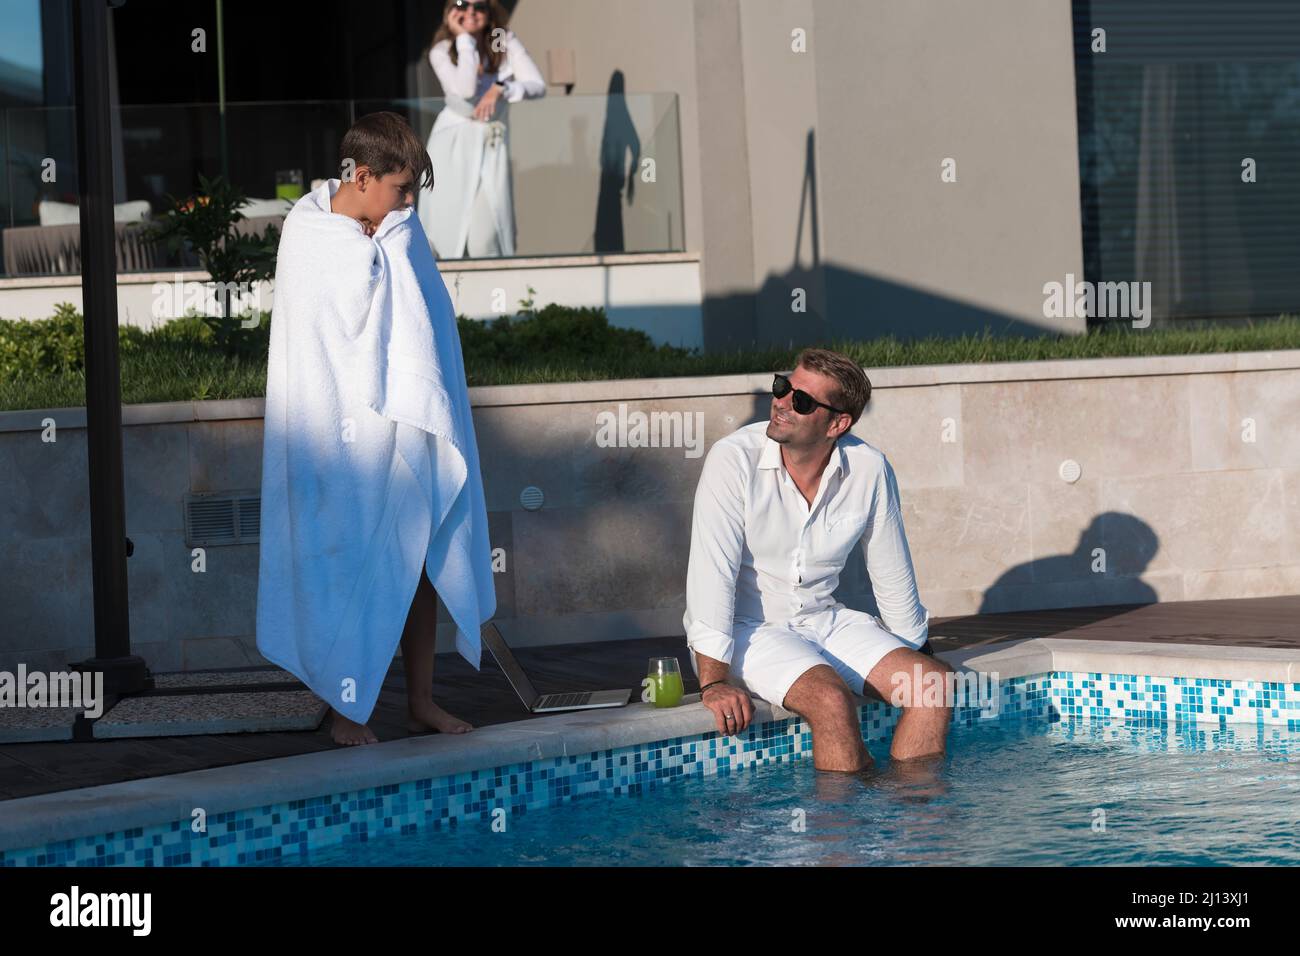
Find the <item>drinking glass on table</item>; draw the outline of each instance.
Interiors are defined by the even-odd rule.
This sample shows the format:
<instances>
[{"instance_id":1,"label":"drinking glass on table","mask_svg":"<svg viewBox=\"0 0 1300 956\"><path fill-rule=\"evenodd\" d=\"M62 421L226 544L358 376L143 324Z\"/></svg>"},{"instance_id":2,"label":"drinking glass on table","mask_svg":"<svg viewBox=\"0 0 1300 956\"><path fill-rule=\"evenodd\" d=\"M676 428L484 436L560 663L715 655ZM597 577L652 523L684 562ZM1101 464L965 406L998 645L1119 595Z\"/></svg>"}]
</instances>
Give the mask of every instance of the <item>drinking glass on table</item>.
<instances>
[{"instance_id":1,"label":"drinking glass on table","mask_svg":"<svg viewBox=\"0 0 1300 956\"><path fill-rule=\"evenodd\" d=\"M678 706L683 696L684 690L679 664L675 657L659 657L650 659L646 684L649 694L649 699L656 708L666 708Z\"/></svg>"},{"instance_id":2,"label":"drinking glass on table","mask_svg":"<svg viewBox=\"0 0 1300 956\"><path fill-rule=\"evenodd\" d=\"M276 176L276 198L295 201L303 195L303 170L294 169L277 171Z\"/></svg>"}]
</instances>

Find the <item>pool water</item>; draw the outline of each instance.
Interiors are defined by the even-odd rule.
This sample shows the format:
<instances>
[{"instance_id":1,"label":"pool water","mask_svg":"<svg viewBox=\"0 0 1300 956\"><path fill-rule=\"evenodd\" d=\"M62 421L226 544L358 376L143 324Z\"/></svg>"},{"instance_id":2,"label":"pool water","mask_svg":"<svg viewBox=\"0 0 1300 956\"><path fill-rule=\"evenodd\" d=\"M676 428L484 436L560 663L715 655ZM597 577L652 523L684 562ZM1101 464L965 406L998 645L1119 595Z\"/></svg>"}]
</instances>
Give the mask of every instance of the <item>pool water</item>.
<instances>
[{"instance_id":1,"label":"pool water","mask_svg":"<svg viewBox=\"0 0 1300 956\"><path fill-rule=\"evenodd\" d=\"M861 775L818 773L809 758L704 778L679 779L632 796L599 795L527 814L499 815L496 833L491 819L349 843L278 861L280 865L1054 865L1231 865L1300 863L1300 734L1277 727L1151 724L1010 720L951 731L947 755L927 766L889 761L887 740L869 745L877 766Z\"/></svg>"}]
</instances>

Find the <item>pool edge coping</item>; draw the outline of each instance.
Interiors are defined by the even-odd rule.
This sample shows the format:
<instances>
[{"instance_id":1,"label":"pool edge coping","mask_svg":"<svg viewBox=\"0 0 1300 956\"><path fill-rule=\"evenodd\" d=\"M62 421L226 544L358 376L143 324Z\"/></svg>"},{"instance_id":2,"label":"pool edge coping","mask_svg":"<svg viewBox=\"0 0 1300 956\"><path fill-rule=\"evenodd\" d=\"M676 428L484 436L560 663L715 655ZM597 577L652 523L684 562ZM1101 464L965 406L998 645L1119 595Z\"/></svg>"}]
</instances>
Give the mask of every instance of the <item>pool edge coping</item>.
<instances>
[{"instance_id":1,"label":"pool edge coping","mask_svg":"<svg viewBox=\"0 0 1300 956\"><path fill-rule=\"evenodd\" d=\"M638 701L616 711L580 711L487 726L465 735L422 735L356 748L344 748L249 762L0 801L0 851L10 852L62 841L158 825L160 821L188 820L197 807L212 815L474 771L716 732L712 714L698 702L698 694L685 697L682 707L661 711ZM1290 683L1300 682L1300 651L1273 648L1083 640L1063 638L1032 638L937 654L953 667L997 674L1000 680L1060 671ZM755 698L755 726L796 716L783 708Z\"/></svg>"}]
</instances>

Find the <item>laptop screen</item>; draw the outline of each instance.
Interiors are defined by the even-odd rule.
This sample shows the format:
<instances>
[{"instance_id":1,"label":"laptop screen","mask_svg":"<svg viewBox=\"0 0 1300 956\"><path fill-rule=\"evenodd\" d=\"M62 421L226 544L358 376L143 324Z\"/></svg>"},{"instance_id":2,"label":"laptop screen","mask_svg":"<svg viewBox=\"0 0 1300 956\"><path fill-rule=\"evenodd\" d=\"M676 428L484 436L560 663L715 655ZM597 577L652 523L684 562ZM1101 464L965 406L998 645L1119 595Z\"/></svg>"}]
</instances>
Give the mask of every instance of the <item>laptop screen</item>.
<instances>
[{"instance_id":1,"label":"laptop screen","mask_svg":"<svg viewBox=\"0 0 1300 956\"><path fill-rule=\"evenodd\" d=\"M538 700L539 696L529 679L506 644L496 625L489 623L482 628L481 635L483 643L489 650L513 687L529 708Z\"/></svg>"}]
</instances>

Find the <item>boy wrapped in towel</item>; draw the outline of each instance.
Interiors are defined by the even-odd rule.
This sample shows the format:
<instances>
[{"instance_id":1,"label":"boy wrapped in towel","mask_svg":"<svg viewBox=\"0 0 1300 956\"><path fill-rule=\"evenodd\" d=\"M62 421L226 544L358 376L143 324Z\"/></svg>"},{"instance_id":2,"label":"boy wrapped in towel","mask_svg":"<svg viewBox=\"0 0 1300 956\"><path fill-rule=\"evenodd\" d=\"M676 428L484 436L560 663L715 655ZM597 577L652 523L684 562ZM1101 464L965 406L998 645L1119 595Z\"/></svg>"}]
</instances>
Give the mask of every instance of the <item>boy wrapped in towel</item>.
<instances>
[{"instance_id":1,"label":"boy wrapped in towel","mask_svg":"<svg viewBox=\"0 0 1300 956\"><path fill-rule=\"evenodd\" d=\"M330 179L297 202L286 218L278 253L268 359L262 480L257 645L263 656L294 674L333 708L332 735L340 745L378 742L367 723L400 640L407 677L408 729L462 733L472 728L431 701L437 591L456 626L455 647L477 669L480 662L480 627L496 613L486 513L462 355L450 298L412 204L420 181L428 185L434 178L427 152L403 117L388 112L365 115L345 134L340 151L341 179Z\"/></svg>"}]
</instances>

